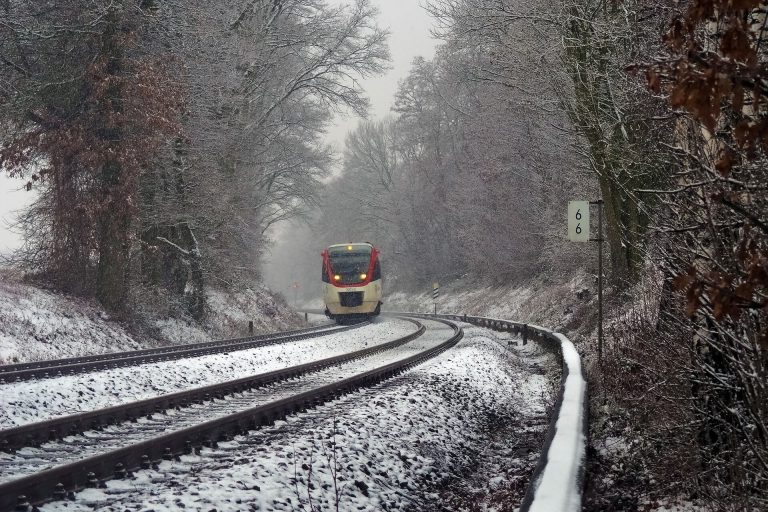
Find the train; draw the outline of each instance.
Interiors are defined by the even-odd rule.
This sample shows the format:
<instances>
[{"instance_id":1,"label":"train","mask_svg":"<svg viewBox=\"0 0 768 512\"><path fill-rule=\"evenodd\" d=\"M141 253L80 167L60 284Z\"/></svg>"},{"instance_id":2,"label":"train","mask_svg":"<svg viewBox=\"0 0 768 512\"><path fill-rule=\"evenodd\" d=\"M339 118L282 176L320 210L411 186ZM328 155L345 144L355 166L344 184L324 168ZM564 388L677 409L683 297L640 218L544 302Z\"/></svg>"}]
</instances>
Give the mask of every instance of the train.
<instances>
[{"instance_id":1,"label":"train","mask_svg":"<svg viewBox=\"0 0 768 512\"><path fill-rule=\"evenodd\" d=\"M331 245L322 252L322 280L326 316L340 324L350 323L366 319L380 314L382 302L382 275L378 249L366 241L365 243L348 243Z\"/></svg>"}]
</instances>

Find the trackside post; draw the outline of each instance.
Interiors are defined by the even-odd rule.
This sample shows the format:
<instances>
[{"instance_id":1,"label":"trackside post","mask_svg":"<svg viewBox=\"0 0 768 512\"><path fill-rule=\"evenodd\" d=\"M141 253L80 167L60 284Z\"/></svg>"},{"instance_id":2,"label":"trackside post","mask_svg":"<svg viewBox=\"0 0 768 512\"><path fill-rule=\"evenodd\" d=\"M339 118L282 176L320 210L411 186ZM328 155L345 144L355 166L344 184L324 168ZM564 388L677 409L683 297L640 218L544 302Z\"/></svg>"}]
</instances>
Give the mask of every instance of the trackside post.
<instances>
[{"instance_id":1,"label":"trackside post","mask_svg":"<svg viewBox=\"0 0 768 512\"><path fill-rule=\"evenodd\" d=\"M603 330L603 242L602 230L603 200L599 199L594 201L569 201L568 208L568 234L569 240L576 242L585 242L592 241L598 243L598 363L602 364ZM598 233L596 238L589 238L590 226L589 206L596 205L598 208Z\"/></svg>"},{"instance_id":2,"label":"trackside post","mask_svg":"<svg viewBox=\"0 0 768 512\"><path fill-rule=\"evenodd\" d=\"M598 233L597 238L590 240L598 242L598 362L602 365L603 331L603 244L602 227L603 199L596 200L589 203L594 204L598 206Z\"/></svg>"}]
</instances>

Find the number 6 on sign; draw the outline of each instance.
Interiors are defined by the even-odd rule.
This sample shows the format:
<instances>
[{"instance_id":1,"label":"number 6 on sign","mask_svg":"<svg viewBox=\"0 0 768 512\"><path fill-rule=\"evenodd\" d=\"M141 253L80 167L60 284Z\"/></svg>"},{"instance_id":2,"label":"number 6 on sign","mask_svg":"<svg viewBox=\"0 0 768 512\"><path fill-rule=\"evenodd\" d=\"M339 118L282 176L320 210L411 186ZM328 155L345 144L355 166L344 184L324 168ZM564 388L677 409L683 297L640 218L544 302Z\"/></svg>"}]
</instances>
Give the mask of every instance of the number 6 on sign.
<instances>
[{"instance_id":1,"label":"number 6 on sign","mask_svg":"<svg viewBox=\"0 0 768 512\"><path fill-rule=\"evenodd\" d=\"M569 201L568 208L568 237L571 241L578 242L589 242L589 201Z\"/></svg>"}]
</instances>

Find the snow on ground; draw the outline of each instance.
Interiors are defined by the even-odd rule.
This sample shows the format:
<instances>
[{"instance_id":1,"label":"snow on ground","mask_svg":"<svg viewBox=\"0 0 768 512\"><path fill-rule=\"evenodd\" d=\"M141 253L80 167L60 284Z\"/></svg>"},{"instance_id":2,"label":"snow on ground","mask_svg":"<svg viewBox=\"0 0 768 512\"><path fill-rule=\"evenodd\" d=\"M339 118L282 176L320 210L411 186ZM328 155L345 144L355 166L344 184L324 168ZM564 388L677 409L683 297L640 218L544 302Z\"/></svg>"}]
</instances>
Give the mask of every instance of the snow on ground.
<instances>
[{"instance_id":1,"label":"snow on ground","mask_svg":"<svg viewBox=\"0 0 768 512\"><path fill-rule=\"evenodd\" d=\"M180 313L175 309L163 312L161 308L141 312L142 321L146 324L152 337L174 344L194 343L226 338L239 337L248 335L248 324L253 321L254 333L259 334L288 330L307 326L302 317L290 308L284 300L263 286L255 286L224 291L215 289L206 289L206 316L204 322L199 322Z\"/></svg>"},{"instance_id":2,"label":"snow on ground","mask_svg":"<svg viewBox=\"0 0 768 512\"><path fill-rule=\"evenodd\" d=\"M682 499L666 499L659 501L645 503L642 510L646 510L649 512L713 512L717 509L701 504L696 504L688 500Z\"/></svg>"},{"instance_id":3,"label":"snow on ground","mask_svg":"<svg viewBox=\"0 0 768 512\"><path fill-rule=\"evenodd\" d=\"M131 350L166 344L193 343L247 335L249 321L253 321L255 334L294 329L304 325L303 319L265 288L248 289L227 293L212 289L208 294L208 314L204 325L188 319L162 315L147 319L149 335L137 337L129 332L124 325L113 320L93 301L62 295L25 283L16 271L0 267L0 364L5 364Z\"/></svg>"},{"instance_id":4,"label":"snow on ground","mask_svg":"<svg viewBox=\"0 0 768 512\"><path fill-rule=\"evenodd\" d=\"M248 322L253 320L255 333L261 333L292 329L302 325L302 318L287 306L284 301L273 294L264 286L224 292L220 290L207 290L206 298L208 308L206 320L203 325L189 320L169 317L152 320L159 338L175 343L186 343L241 336L248 334Z\"/></svg>"},{"instance_id":5,"label":"snow on ground","mask_svg":"<svg viewBox=\"0 0 768 512\"><path fill-rule=\"evenodd\" d=\"M438 313L475 315L517 321L535 323L565 334L576 343L581 340L568 331L575 320L584 321L584 307L595 309L597 290L592 278L585 273L580 273L556 283L537 277L524 286L500 286L482 283L475 280L462 279L441 285L437 306ZM397 291L386 293L383 301L385 311L406 311L430 313L434 310L431 288L420 293Z\"/></svg>"},{"instance_id":6,"label":"snow on ground","mask_svg":"<svg viewBox=\"0 0 768 512\"><path fill-rule=\"evenodd\" d=\"M109 320L108 316L94 304L88 301L58 295L52 292L21 283L19 279L6 270L0 269L0 364L93 354L143 348L120 324Z\"/></svg>"},{"instance_id":7,"label":"snow on ground","mask_svg":"<svg viewBox=\"0 0 768 512\"><path fill-rule=\"evenodd\" d=\"M458 346L398 377L275 424L196 455L161 463L158 470L139 471L129 480L107 482L107 489L90 489L77 494L76 501L48 503L42 510L83 510L107 506L119 510L262 510L502 510L511 499L519 503L538 455L546 425L546 413L552 399L550 383L540 365L548 365L547 374L557 365L547 356L533 353L534 346L507 349L491 331L467 326L465 337ZM497 437L502 429L510 435Z\"/></svg>"},{"instance_id":8,"label":"snow on ground","mask_svg":"<svg viewBox=\"0 0 768 512\"><path fill-rule=\"evenodd\" d=\"M139 429L135 424L128 422L95 431L86 431L82 435L68 436L63 440L46 443L39 448L26 447L13 454L0 454L0 483L27 475L55 465L63 465L80 459L142 442L154 437L275 401L287 398L395 362L440 345L453 335L453 330L446 325L434 322L427 322L429 328L425 334L403 345L363 358L263 387L230 395L223 399L170 411L147 418L138 419ZM98 439L98 443L94 445L92 439Z\"/></svg>"},{"instance_id":9,"label":"snow on ground","mask_svg":"<svg viewBox=\"0 0 768 512\"><path fill-rule=\"evenodd\" d=\"M415 324L403 320L387 319L350 331L276 345L191 358L102 371L78 375L0 385L0 429L69 414L106 407L150 397L267 372L365 348L373 344L380 344L413 332L416 328Z\"/></svg>"}]
</instances>

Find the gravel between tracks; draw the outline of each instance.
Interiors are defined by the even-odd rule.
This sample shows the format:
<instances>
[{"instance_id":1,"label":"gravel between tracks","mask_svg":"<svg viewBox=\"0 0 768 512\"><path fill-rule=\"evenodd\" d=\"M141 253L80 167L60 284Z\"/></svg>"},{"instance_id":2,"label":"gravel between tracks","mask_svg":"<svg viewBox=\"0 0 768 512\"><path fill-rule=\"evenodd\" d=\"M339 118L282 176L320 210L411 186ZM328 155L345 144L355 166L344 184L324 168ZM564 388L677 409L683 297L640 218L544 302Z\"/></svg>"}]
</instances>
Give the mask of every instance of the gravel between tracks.
<instances>
[{"instance_id":1,"label":"gravel between tracks","mask_svg":"<svg viewBox=\"0 0 768 512\"><path fill-rule=\"evenodd\" d=\"M91 510L93 506L125 510L282 510L340 510L459 510L468 492L476 510L503 510L494 506L492 497L501 489L512 489L506 496L516 499L514 489L522 488L538 456L537 450L546 425L545 412L551 401L550 386L540 367L530 361L550 364L547 357L531 353L531 348L507 350L490 330L467 326L465 337L457 347L398 377L268 427L178 461L163 462L157 470L139 471L130 479L108 482L106 489L90 489L77 494L75 502L57 502L46 505L43 510ZM509 435L489 460L500 425L515 425L519 436ZM487 459L495 464L493 476L478 470Z\"/></svg>"},{"instance_id":2,"label":"gravel between tracks","mask_svg":"<svg viewBox=\"0 0 768 512\"><path fill-rule=\"evenodd\" d=\"M79 375L0 385L0 429L119 404L279 369L361 349L386 342L414 331L416 327L411 322L395 319L382 320L351 331L276 345L185 359L146 364Z\"/></svg>"},{"instance_id":3,"label":"gravel between tracks","mask_svg":"<svg viewBox=\"0 0 768 512\"><path fill-rule=\"evenodd\" d=\"M40 448L26 447L19 450L14 454L0 454L0 482L16 479L56 465L61 465L140 442L177 430L301 393L401 360L439 345L452 335L454 331L443 324L429 321L433 328L420 337L401 346L370 356L261 388L234 394L223 399L170 411L166 414L156 414L149 418L140 418L136 424L129 422L107 427L99 431L87 431L83 435L69 436L63 440L43 444Z\"/></svg>"}]
</instances>

